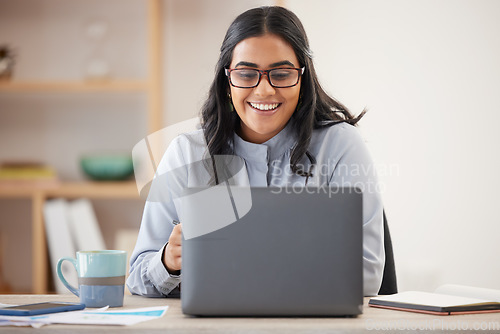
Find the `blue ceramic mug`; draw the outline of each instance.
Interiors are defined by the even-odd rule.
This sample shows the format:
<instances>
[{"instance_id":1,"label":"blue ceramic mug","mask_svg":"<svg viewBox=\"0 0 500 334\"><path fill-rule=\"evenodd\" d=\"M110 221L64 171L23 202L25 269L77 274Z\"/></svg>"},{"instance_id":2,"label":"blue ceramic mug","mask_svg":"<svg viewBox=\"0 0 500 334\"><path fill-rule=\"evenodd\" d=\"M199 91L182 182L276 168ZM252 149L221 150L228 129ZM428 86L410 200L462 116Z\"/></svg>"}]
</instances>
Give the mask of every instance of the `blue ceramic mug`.
<instances>
[{"instance_id":1,"label":"blue ceramic mug","mask_svg":"<svg viewBox=\"0 0 500 334\"><path fill-rule=\"evenodd\" d=\"M57 274L62 283L74 294L80 298L80 301L88 307L101 307L109 305L111 307L119 307L123 306L125 280L127 255L126 251L116 250L98 250L94 251L78 251L76 254L76 259L68 257L60 258L57 264ZM79 290L69 284L62 274L62 263L66 260L71 262L77 271Z\"/></svg>"}]
</instances>

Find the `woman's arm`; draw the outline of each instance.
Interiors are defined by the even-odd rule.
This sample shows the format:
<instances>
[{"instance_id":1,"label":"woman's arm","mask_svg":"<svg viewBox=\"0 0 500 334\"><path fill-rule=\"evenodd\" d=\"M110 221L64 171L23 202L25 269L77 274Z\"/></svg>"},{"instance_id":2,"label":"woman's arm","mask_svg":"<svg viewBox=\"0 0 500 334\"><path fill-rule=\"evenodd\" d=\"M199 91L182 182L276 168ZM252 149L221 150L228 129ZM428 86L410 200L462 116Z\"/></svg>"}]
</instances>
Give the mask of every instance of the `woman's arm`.
<instances>
[{"instance_id":1,"label":"woman's arm","mask_svg":"<svg viewBox=\"0 0 500 334\"><path fill-rule=\"evenodd\" d=\"M174 265L170 273L166 267L166 255L172 255L172 248L175 255L180 253L179 231L181 226L177 227L176 233L171 233L174 229L173 221L179 219L173 199L180 196L187 183L187 174L182 152L182 140L178 137L168 148L159 166L151 187L145 206L139 234L135 248L131 256L130 267L130 274L127 280L127 285L131 293L151 297L160 297L170 295L175 288L180 284L181 278ZM175 240L174 245L168 245L169 240L172 236ZM175 260L180 263L180 258Z\"/></svg>"},{"instance_id":2,"label":"woman's arm","mask_svg":"<svg viewBox=\"0 0 500 334\"><path fill-rule=\"evenodd\" d=\"M177 287L181 280L180 275L173 275L168 272L163 262L164 252L171 233L173 228L171 217L167 203L155 202L147 201L145 207L142 222L136 245L131 257L130 266L130 273L127 281L127 285L131 293L151 297L160 297L168 295Z\"/></svg>"}]
</instances>

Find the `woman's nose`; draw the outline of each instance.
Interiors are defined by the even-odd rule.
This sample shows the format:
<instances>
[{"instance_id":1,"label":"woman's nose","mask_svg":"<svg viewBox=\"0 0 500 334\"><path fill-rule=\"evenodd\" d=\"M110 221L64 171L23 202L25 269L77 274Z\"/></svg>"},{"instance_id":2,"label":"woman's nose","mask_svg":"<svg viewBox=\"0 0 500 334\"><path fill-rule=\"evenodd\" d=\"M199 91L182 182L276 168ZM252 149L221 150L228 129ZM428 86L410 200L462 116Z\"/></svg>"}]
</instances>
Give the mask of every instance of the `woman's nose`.
<instances>
[{"instance_id":1,"label":"woman's nose","mask_svg":"<svg viewBox=\"0 0 500 334\"><path fill-rule=\"evenodd\" d=\"M254 89L254 93L259 96L268 96L273 95L276 93L275 88L271 86L269 82L269 78L267 75L263 75L259 83Z\"/></svg>"}]
</instances>

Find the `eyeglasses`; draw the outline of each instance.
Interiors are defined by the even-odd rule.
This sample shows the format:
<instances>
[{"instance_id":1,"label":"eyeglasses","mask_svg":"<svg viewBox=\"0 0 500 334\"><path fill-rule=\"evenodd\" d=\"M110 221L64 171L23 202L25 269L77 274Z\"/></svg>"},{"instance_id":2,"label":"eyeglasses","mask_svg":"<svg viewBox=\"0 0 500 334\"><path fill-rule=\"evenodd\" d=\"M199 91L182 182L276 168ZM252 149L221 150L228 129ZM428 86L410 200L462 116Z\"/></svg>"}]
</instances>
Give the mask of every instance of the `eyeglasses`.
<instances>
[{"instance_id":1,"label":"eyeglasses","mask_svg":"<svg viewBox=\"0 0 500 334\"><path fill-rule=\"evenodd\" d=\"M305 67L300 68L279 68L267 70L249 69L225 69L226 76L228 76L230 84L234 87L239 88L253 88L259 85L260 82L263 75L267 75L270 85L275 88L285 88L292 87L298 84L300 76L304 73Z\"/></svg>"}]
</instances>

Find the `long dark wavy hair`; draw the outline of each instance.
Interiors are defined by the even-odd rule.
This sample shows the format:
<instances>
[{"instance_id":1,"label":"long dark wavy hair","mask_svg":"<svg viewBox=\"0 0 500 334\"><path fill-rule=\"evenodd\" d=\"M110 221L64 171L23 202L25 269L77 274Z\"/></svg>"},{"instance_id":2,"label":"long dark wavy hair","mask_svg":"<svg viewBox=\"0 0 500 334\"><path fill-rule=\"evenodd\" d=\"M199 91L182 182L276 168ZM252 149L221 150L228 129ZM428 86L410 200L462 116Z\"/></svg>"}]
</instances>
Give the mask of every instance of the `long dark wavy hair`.
<instances>
[{"instance_id":1,"label":"long dark wavy hair","mask_svg":"<svg viewBox=\"0 0 500 334\"><path fill-rule=\"evenodd\" d=\"M220 55L215 70L215 77L211 85L208 96L201 111L201 122L210 156L233 154L232 150L234 134L240 126L240 119L237 113L231 111L228 93L230 89L228 79L225 73L225 68L229 68L235 46L240 42L248 38L261 36L265 34L273 34L282 38L292 46L301 67L305 66L305 71L301 78L301 88L299 102L290 120L297 142L291 152L290 165L292 171L296 174L304 176L311 176L309 172L305 172L298 167L300 161L306 154L314 165L316 159L307 151L313 130L342 122L346 122L353 125L363 116L366 110L356 117L351 114L345 106L327 94L321 86L317 77L314 66L307 36L302 24L294 13L282 7L276 6L266 6L248 10L237 17L232 23L228 29L220 49Z\"/></svg>"}]
</instances>

